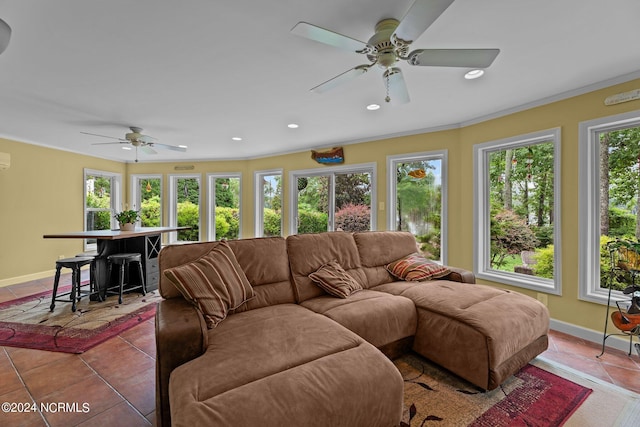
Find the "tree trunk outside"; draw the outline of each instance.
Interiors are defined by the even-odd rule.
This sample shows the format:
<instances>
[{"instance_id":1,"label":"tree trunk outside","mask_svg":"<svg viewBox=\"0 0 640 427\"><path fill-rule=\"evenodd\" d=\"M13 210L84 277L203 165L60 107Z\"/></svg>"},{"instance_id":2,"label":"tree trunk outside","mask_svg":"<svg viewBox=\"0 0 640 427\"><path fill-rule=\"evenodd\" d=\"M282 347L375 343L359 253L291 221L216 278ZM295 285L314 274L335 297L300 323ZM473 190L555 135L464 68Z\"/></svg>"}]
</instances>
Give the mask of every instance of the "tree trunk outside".
<instances>
[{"instance_id":1,"label":"tree trunk outside","mask_svg":"<svg viewBox=\"0 0 640 427\"><path fill-rule=\"evenodd\" d=\"M508 210L512 210L512 189L511 174L512 170L513 150L508 148L505 152L504 191L504 208Z\"/></svg>"},{"instance_id":2,"label":"tree trunk outside","mask_svg":"<svg viewBox=\"0 0 640 427\"><path fill-rule=\"evenodd\" d=\"M609 134L606 132L600 142L600 181L599 179L600 185L599 189L600 197L600 235L609 235ZM638 234L638 227L636 224L636 237Z\"/></svg>"}]
</instances>

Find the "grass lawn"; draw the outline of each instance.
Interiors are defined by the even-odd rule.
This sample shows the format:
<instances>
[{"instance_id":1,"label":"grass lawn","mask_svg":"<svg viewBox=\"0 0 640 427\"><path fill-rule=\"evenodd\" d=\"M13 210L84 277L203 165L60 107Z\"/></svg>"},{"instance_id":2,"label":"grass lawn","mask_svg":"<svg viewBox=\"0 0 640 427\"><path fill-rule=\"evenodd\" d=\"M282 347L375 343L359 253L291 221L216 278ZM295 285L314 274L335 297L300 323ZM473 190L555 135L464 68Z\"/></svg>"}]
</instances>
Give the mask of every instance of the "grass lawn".
<instances>
[{"instance_id":1,"label":"grass lawn","mask_svg":"<svg viewBox=\"0 0 640 427\"><path fill-rule=\"evenodd\" d=\"M503 271L514 272L514 267L520 265L522 265L522 261L521 257L518 253L517 255L513 255L505 257L504 262L505 260L505 264L500 267L496 268L499 270Z\"/></svg>"}]
</instances>

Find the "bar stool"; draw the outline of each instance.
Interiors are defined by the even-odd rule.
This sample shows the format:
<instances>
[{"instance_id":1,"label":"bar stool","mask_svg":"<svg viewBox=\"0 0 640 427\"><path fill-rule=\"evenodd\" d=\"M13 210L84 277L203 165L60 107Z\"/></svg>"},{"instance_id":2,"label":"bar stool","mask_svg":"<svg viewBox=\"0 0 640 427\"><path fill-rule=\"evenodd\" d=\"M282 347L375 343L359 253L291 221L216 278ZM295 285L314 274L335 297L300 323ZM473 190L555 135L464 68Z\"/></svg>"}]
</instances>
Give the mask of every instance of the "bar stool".
<instances>
[{"instance_id":1,"label":"bar stool","mask_svg":"<svg viewBox=\"0 0 640 427\"><path fill-rule=\"evenodd\" d=\"M96 263L97 251L89 251L74 255L77 257L88 257L93 258L92 262L91 262L89 271L90 275L90 288L92 293L98 294L98 300L103 301L102 297L100 296L96 277Z\"/></svg>"},{"instance_id":2,"label":"bar stool","mask_svg":"<svg viewBox=\"0 0 640 427\"><path fill-rule=\"evenodd\" d=\"M122 253L118 254L114 254L107 257L109 266L108 269L108 278L111 278L112 272L112 268L114 264L119 265L118 286L118 291L111 290L116 288L115 286L107 288L105 292L106 297L110 294L118 294L119 298L118 303L122 304L123 289L125 284L125 267L129 266L133 263L137 263L139 276L140 285L128 288L130 290L141 289L142 295L146 295L146 288L142 266L141 257L141 253Z\"/></svg>"},{"instance_id":3,"label":"bar stool","mask_svg":"<svg viewBox=\"0 0 640 427\"><path fill-rule=\"evenodd\" d=\"M81 289L81 282L80 278L81 274L80 268L93 262L94 257L75 257L73 258L67 258L56 261L56 269L52 299L50 307L50 311L54 311L56 301L61 302L72 302L72 311L76 312L76 303L84 296L91 294L91 290L87 292L83 293ZM72 284L71 291L58 296L57 294L61 272L61 268L68 268L72 270ZM59 298L69 295L69 300Z\"/></svg>"}]
</instances>

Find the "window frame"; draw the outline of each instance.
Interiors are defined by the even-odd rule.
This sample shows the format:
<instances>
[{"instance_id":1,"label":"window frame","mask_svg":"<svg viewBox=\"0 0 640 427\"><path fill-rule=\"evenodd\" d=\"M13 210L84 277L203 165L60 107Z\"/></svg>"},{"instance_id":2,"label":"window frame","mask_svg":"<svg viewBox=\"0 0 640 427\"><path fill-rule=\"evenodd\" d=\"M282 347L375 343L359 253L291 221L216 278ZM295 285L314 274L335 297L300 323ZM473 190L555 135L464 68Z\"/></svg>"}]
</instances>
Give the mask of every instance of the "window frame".
<instances>
[{"instance_id":1,"label":"window frame","mask_svg":"<svg viewBox=\"0 0 640 427\"><path fill-rule=\"evenodd\" d=\"M605 132L640 126L640 110L634 111L581 122L579 124L579 288L579 300L587 301L607 305L608 290L600 287L600 194L599 187L600 179L599 134ZM611 294L611 302L612 306L617 301L629 300L619 291L613 290Z\"/></svg>"},{"instance_id":2,"label":"window frame","mask_svg":"<svg viewBox=\"0 0 640 427\"><path fill-rule=\"evenodd\" d=\"M397 180L396 176L397 164L402 163L420 161L441 160L441 203L440 260L436 261L447 266L448 258L448 184L448 149L431 151L393 155L387 155L387 230L396 230L397 190Z\"/></svg>"},{"instance_id":3,"label":"window frame","mask_svg":"<svg viewBox=\"0 0 640 427\"><path fill-rule=\"evenodd\" d=\"M117 227L117 223L114 217L115 213L119 210L122 210L122 174L114 172L105 171L87 168L83 168L83 230L87 232L87 213L94 210L92 209L87 209L87 187L87 176L95 175L96 176L108 177L111 181L111 189L110 200L111 204L110 213L110 228L113 229ZM84 239L84 251L93 251L97 250L97 243L89 243L87 239Z\"/></svg>"},{"instance_id":4,"label":"window frame","mask_svg":"<svg viewBox=\"0 0 640 427\"><path fill-rule=\"evenodd\" d=\"M477 278L496 282L555 295L562 295L561 232L561 131L559 127L546 130L515 136L474 145L474 256L474 273ZM551 141L554 145L554 231L553 235L554 255L554 280L512 272L501 271L490 268L491 241L490 236L490 194L488 186L489 170L489 156L494 152L510 149L519 148Z\"/></svg>"},{"instance_id":5,"label":"window frame","mask_svg":"<svg viewBox=\"0 0 640 427\"><path fill-rule=\"evenodd\" d=\"M206 173L207 193L208 198L207 201L206 215L207 231L207 239L213 242L216 238L215 209L216 191L215 180L222 178L235 178L239 179L239 198L238 202L239 226L238 230L239 234L238 238L242 237L242 187L242 173L238 172L231 173Z\"/></svg>"},{"instance_id":6,"label":"window frame","mask_svg":"<svg viewBox=\"0 0 640 427\"><path fill-rule=\"evenodd\" d=\"M198 196L199 194L199 217L198 226L199 232L197 242L201 241L202 237L202 177L200 173L196 173L194 174L172 174L168 175L169 183L169 212L169 219L168 217L169 226L173 227L177 227L177 203L176 199L177 191L176 187L178 179L197 179L199 187ZM174 231L169 233L169 243L175 244L176 243L194 243L190 241L181 241L177 240L178 232Z\"/></svg>"},{"instance_id":7,"label":"window frame","mask_svg":"<svg viewBox=\"0 0 640 427\"><path fill-rule=\"evenodd\" d=\"M265 176L280 175L281 183L281 193L284 193L284 174L283 169L260 170L254 172L254 231L255 237L264 237L264 194L263 181ZM281 210L281 237L284 232L284 205ZM284 204L283 194L281 194L282 203Z\"/></svg>"},{"instance_id":8,"label":"window frame","mask_svg":"<svg viewBox=\"0 0 640 427\"><path fill-rule=\"evenodd\" d=\"M330 176L332 183L331 187L334 191L329 196L329 208L328 230L333 232L335 224L334 216L335 212L335 174L362 173L371 173L371 181L371 231L377 230L377 187L376 183L377 179L377 163L372 162L359 164L335 166L289 171L289 183L297 183L298 177L321 176ZM289 234L293 235L297 234L297 213L298 209L297 196L297 185L289 185L288 197L289 205L288 214L290 219L289 226Z\"/></svg>"}]
</instances>

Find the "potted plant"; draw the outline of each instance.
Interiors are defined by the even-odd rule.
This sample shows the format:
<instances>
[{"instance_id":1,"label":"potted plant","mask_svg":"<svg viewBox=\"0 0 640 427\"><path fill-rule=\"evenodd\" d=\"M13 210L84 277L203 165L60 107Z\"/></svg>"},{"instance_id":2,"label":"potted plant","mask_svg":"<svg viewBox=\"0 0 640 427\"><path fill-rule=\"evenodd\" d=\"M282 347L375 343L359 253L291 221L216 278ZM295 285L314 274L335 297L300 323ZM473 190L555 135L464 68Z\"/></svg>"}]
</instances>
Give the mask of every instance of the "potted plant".
<instances>
[{"instance_id":1,"label":"potted plant","mask_svg":"<svg viewBox=\"0 0 640 427\"><path fill-rule=\"evenodd\" d=\"M120 231L133 231L135 228L135 223L139 217L138 211L134 210L124 210L126 211L119 212L114 215L115 219L117 220L120 226Z\"/></svg>"}]
</instances>

